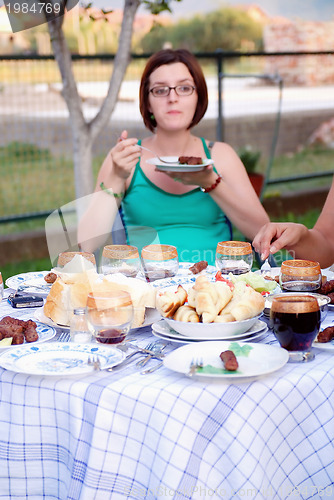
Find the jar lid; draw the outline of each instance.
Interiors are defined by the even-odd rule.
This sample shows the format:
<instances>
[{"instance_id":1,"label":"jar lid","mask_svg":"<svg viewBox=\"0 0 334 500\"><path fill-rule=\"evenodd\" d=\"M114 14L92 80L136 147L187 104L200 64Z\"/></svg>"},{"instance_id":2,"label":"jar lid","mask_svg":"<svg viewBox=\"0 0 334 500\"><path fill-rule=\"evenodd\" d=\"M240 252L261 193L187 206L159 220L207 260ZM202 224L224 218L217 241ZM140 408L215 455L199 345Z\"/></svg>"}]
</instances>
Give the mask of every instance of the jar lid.
<instances>
[{"instance_id":1,"label":"jar lid","mask_svg":"<svg viewBox=\"0 0 334 500\"><path fill-rule=\"evenodd\" d=\"M282 262L281 267L281 275L293 276L300 277L300 276L307 277L321 275L321 271L320 264L317 262L307 260L297 259L289 260Z\"/></svg>"},{"instance_id":2,"label":"jar lid","mask_svg":"<svg viewBox=\"0 0 334 500\"><path fill-rule=\"evenodd\" d=\"M103 248L103 252L102 253L103 257L117 259L130 259L139 258L139 255L137 247L129 245L108 245Z\"/></svg>"},{"instance_id":3,"label":"jar lid","mask_svg":"<svg viewBox=\"0 0 334 500\"><path fill-rule=\"evenodd\" d=\"M248 242L234 241L222 241L217 244L217 248L216 252L219 254L224 255L230 255L234 256L241 255L247 255L252 254L252 248L250 243Z\"/></svg>"},{"instance_id":4,"label":"jar lid","mask_svg":"<svg viewBox=\"0 0 334 500\"><path fill-rule=\"evenodd\" d=\"M143 247L141 254L142 258L161 261L176 258L178 257L178 255L176 247L171 245L165 245L154 244Z\"/></svg>"},{"instance_id":5,"label":"jar lid","mask_svg":"<svg viewBox=\"0 0 334 500\"><path fill-rule=\"evenodd\" d=\"M87 299L87 307L91 308L102 309L117 307L122 307L132 305L131 296L128 292L121 290L117 291L113 291L99 292L89 293Z\"/></svg>"}]
</instances>

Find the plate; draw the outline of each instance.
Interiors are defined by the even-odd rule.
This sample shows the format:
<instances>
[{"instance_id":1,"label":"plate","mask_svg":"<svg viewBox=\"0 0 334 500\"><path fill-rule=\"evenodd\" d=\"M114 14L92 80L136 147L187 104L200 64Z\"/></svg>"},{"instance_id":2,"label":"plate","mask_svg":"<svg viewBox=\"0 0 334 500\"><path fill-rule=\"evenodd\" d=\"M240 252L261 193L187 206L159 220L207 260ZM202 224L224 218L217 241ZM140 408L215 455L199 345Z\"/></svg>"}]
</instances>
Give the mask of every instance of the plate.
<instances>
[{"instance_id":1,"label":"plate","mask_svg":"<svg viewBox=\"0 0 334 500\"><path fill-rule=\"evenodd\" d=\"M93 366L87 364L88 357L92 355L98 355L101 365L101 369L109 368L118 365L125 358L125 353L115 348L111 347L98 346L95 344L62 343L52 342L47 344L35 345L27 345L17 346L11 350L9 350L0 355L0 366L8 370L20 373L36 375L75 375L89 373L94 370Z\"/></svg>"},{"instance_id":2,"label":"plate","mask_svg":"<svg viewBox=\"0 0 334 500\"><path fill-rule=\"evenodd\" d=\"M206 274L210 280L215 280L215 275L217 272L217 267L210 265L200 273L194 274L188 269L195 263L187 262L179 262L179 267L177 275L173 277L160 279L150 283L156 288L161 287L173 286L173 285L177 286L180 284L195 284L196 278L202 274Z\"/></svg>"},{"instance_id":3,"label":"plate","mask_svg":"<svg viewBox=\"0 0 334 500\"><path fill-rule=\"evenodd\" d=\"M35 310L34 316L37 320L46 325L49 325L56 328L60 328L63 330L69 330L70 328L69 326L65 325L56 324L53 320L45 315L42 307ZM159 320L161 316L157 310L152 308L146 308L144 324L140 327L135 328L130 331L134 331L144 327L152 325L152 323Z\"/></svg>"},{"instance_id":4,"label":"plate","mask_svg":"<svg viewBox=\"0 0 334 500\"><path fill-rule=\"evenodd\" d=\"M48 285L43 278L50 272L48 271L41 271L39 272L30 272L18 274L11 277L6 280L6 286L15 290L21 285L28 286L24 289L24 293L33 294L39 296L46 297L48 294L52 284ZM46 288L44 290L40 289L41 286Z\"/></svg>"},{"instance_id":5,"label":"plate","mask_svg":"<svg viewBox=\"0 0 334 500\"><path fill-rule=\"evenodd\" d=\"M326 343L314 342L313 341L312 347L323 350L333 351L334 349L334 339L331 341Z\"/></svg>"},{"instance_id":6,"label":"plate","mask_svg":"<svg viewBox=\"0 0 334 500\"><path fill-rule=\"evenodd\" d=\"M163 360L164 366L173 371L184 374L188 374L192 359L197 358L201 358L204 363L204 369L200 372L194 373L198 377L206 377L227 379L231 379L260 376L274 372L283 367L287 362L289 358L288 351L279 347L258 343L230 341L211 341L209 342L198 342L184 345L169 353ZM233 350L237 358L239 365L238 371L233 372L229 372L224 369L222 362L220 358L220 353L226 350Z\"/></svg>"},{"instance_id":7,"label":"plate","mask_svg":"<svg viewBox=\"0 0 334 500\"><path fill-rule=\"evenodd\" d=\"M52 326L46 325L38 322L34 322L36 323L36 329L39 336L38 340L34 342L21 344L19 345L13 345L0 347L0 352L7 350L12 350L17 347L25 345L34 346L37 344L50 340L56 335L56 330Z\"/></svg>"},{"instance_id":8,"label":"plate","mask_svg":"<svg viewBox=\"0 0 334 500\"><path fill-rule=\"evenodd\" d=\"M178 156L161 156L162 159L172 163L167 164L163 164L157 157L152 158L147 160L147 163L151 164L156 166L158 170L163 171L186 172L195 172L203 170L206 167L213 164L215 162L211 159L206 158L202 159L203 164L197 165L185 165L178 163Z\"/></svg>"},{"instance_id":9,"label":"plate","mask_svg":"<svg viewBox=\"0 0 334 500\"><path fill-rule=\"evenodd\" d=\"M212 340L213 338L220 339L234 335L239 335L249 330L258 320L259 316L254 317L246 320L223 323L194 323L178 321L168 318L164 318L165 320L172 329L187 337L199 338L208 335Z\"/></svg>"},{"instance_id":10,"label":"plate","mask_svg":"<svg viewBox=\"0 0 334 500\"><path fill-rule=\"evenodd\" d=\"M242 334L238 335L234 335L230 337L224 337L220 339L215 337L213 338L206 336L202 338L194 337L186 337L175 331L169 327L168 323L163 320L152 324L152 328L153 334L157 337L163 338L164 340L175 341L183 343L191 342L206 341L210 340L214 341L221 340L240 340L247 341L254 340L265 334L269 330L265 322L259 320L246 332Z\"/></svg>"}]
</instances>

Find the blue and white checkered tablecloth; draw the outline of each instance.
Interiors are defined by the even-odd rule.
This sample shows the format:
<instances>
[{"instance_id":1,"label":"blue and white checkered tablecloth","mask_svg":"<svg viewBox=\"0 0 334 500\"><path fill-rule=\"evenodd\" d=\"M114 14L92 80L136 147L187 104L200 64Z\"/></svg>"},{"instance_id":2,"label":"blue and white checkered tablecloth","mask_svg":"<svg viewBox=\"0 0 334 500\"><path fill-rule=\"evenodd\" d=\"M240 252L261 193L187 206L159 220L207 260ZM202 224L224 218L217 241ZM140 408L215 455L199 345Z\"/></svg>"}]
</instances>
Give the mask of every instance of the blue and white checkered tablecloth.
<instances>
[{"instance_id":1,"label":"blue and white checkered tablecloth","mask_svg":"<svg viewBox=\"0 0 334 500\"><path fill-rule=\"evenodd\" d=\"M279 371L259 378L233 383L224 380L187 378L164 367L149 375L140 375L134 362L110 373L103 371L83 377L41 377L15 373L0 368L0 499L108 500L129 499L239 499L334 498L334 351L317 351L315 361L303 364L288 364ZM149 328L136 336L139 344L145 344L152 336ZM4 301L0 304L0 317L10 312ZM334 312L327 315L326 324L334 324ZM274 342L273 335L268 335L266 342ZM30 311L26 310L21 315L29 315Z\"/></svg>"}]
</instances>

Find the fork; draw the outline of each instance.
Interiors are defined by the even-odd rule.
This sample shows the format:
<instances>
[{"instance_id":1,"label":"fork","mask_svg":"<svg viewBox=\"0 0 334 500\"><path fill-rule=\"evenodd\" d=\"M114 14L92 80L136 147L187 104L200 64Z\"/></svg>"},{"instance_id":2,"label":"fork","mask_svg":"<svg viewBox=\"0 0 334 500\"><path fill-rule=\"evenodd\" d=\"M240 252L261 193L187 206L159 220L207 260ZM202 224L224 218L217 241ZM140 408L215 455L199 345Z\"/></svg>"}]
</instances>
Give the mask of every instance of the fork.
<instances>
[{"instance_id":1,"label":"fork","mask_svg":"<svg viewBox=\"0 0 334 500\"><path fill-rule=\"evenodd\" d=\"M154 354L158 354L162 352L165 349L166 345L162 344L159 341L151 343L150 347L146 347L145 349L152 351L152 353L147 355L146 357L136 363L136 367L143 367L148 361L154 357Z\"/></svg>"},{"instance_id":2,"label":"fork","mask_svg":"<svg viewBox=\"0 0 334 500\"><path fill-rule=\"evenodd\" d=\"M155 152L148 148L141 145L137 145L144 150L145 150L155 155L157 159L163 163L168 164L174 164L177 162L169 160L165 160L158 156Z\"/></svg>"},{"instance_id":3,"label":"fork","mask_svg":"<svg viewBox=\"0 0 334 500\"><path fill-rule=\"evenodd\" d=\"M202 368L204 366L203 359L204 358L193 358L189 366L189 370L187 374L190 377L194 375L198 369L198 368Z\"/></svg>"},{"instance_id":4,"label":"fork","mask_svg":"<svg viewBox=\"0 0 334 500\"><path fill-rule=\"evenodd\" d=\"M261 274L262 276L271 275L271 266L269 262L268 258L266 258L260 269Z\"/></svg>"},{"instance_id":5,"label":"fork","mask_svg":"<svg viewBox=\"0 0 334 500\"><path fill-rule=\"evenodd\" d=\"M91 358L89 355L88 359L87 364L93 366L94 371L99 371L101 366L100 360L99 360L98 356L93 355Z\"/></svg>"}]
</instances>

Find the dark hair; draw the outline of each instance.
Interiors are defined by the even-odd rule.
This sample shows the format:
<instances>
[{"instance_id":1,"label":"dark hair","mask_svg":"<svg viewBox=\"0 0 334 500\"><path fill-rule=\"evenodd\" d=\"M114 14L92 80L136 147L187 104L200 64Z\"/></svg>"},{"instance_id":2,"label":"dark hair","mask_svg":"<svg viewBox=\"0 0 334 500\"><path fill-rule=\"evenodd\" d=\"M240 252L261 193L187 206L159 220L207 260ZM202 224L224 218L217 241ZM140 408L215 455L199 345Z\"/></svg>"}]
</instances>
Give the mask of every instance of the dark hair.
<instances>
[{"instance_id":1,"label":"dark hair","mask_svg":"<svg viewBox=\"0 0 334 500\"><path fill-rule=\"evenodd\" d=\"M152 55L148 60L142 75L139 92L140 106L140 111L145 125L152 133L157 124L149 109L149 80L150 76L154 70L163 65L180 62L186 65L194 80L198 96L198 100L193 119L188 128L189 129L196 125L205 114L208 104L208 95L206 83L202 69L194 55L187 50L183 49L171 50L173 49L164 49Z\"/></svg>"}]
</instances>

